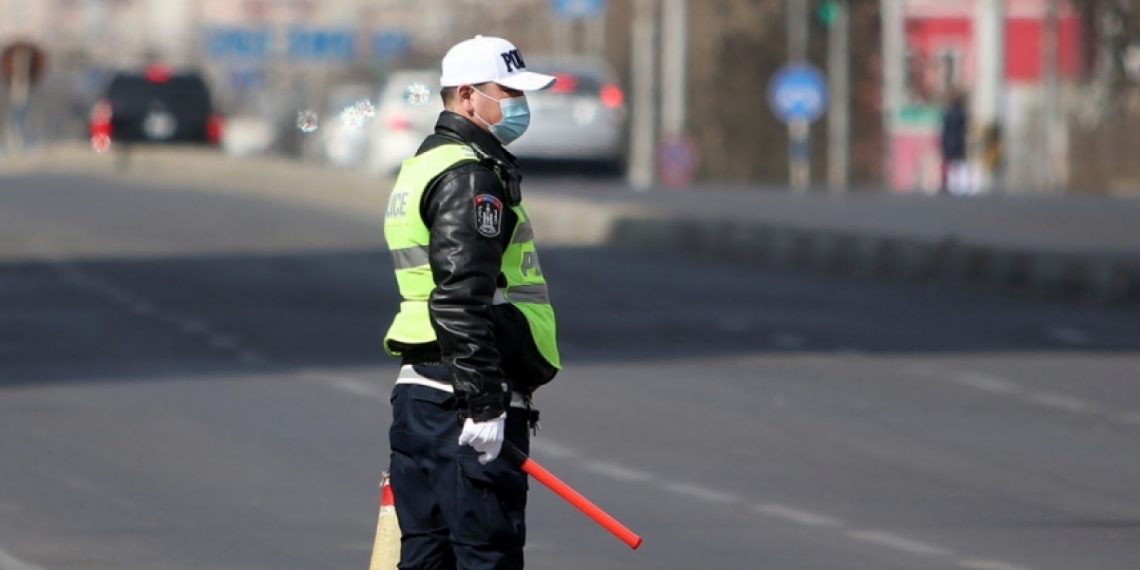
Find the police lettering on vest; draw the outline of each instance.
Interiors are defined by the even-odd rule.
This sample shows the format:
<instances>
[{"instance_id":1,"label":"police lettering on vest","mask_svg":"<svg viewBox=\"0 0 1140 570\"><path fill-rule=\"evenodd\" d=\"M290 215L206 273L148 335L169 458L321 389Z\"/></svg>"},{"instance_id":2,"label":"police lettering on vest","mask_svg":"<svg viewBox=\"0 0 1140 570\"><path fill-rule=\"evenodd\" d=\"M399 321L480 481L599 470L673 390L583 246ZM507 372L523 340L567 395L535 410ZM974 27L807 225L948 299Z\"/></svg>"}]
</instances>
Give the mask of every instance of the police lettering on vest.
<instances>
[{"instance_id":1,"label":"police lettering on vest","mask_svg":"<svg viewBox=\"0 0 1140 570\"><path fill-rule=\"evenodd\" d=\"M525 252L522 259L521 270L522 275L526 276L529 272L533 271L536 276L542 276L542 272L539 264L537 252Z\"/></svg>"},{"instance_id":2,"label":"police lettering on vest","mask_svg":"<svg viewBox=\"0 0 1140 570\"><path fill-rule=\"evenodd\" d=\"M406 192L395 192L391 195L385 217L386 219L405 215L407 203L408 193Z\"/></svg>"}]
</instances>

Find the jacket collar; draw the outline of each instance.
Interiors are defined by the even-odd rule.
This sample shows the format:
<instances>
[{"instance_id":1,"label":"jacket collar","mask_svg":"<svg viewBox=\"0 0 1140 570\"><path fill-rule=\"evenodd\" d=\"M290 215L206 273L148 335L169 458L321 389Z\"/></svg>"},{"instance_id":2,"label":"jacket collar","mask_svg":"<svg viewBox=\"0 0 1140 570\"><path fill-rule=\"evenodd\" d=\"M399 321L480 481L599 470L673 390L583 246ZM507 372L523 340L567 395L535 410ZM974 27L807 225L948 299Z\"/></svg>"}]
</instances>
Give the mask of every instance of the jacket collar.
<instances>
[{"instance_id":1,"label":"jacket collar","mask_svg":"<svg viewBox=\"0 0 1140 570\"><path fill-rule=\"evenodd\" d=\"M516 159L494 136L459 114L445 110L440 114L435 127L435 132L440 135L458 140L473 146L481 153L505 162L511 166L515 165Z\"/></svg>"}]
</instances>

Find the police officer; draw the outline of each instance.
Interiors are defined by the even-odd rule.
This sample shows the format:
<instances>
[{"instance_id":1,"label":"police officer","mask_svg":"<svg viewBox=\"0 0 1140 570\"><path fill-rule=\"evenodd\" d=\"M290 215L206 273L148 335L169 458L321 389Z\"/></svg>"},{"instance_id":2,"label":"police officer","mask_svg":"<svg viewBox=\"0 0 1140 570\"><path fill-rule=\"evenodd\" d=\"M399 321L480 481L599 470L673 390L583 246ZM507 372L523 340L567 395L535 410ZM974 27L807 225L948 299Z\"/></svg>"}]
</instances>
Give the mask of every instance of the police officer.
<instances>
[{"instance_id":1,"label":"police officer","mask_svg":"<svg viewBox=\"0 0 1140 570\"><path fill-rule=\"evenodd\" d=\"M392 486L402 537L400 569L523 569L527 476L497 457L505 441L528 453L529 431L538 421L530 399L536 388L550 381L560 367L555 335L555 319L535 246L533 224L521 200L520 179L515 159L504 147L526 132L530 118L525 92L548 87L555 78L528 71L520 51L505 39L478 36L455 45L442 60L441 95L446 109L416 155L403 163L389 201L384 228L403 302L385 339L385 350L402 360L401 370L392 394L393 420L390 432Z\"/></svg>"}]
</instances>

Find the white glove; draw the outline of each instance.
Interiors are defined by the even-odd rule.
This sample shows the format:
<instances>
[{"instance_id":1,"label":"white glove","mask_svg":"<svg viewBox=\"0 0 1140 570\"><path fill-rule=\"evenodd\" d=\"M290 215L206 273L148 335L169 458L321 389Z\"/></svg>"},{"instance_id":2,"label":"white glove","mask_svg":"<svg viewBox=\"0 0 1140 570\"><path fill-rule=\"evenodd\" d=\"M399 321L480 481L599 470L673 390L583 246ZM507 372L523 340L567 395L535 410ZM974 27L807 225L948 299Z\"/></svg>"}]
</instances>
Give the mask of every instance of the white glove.
<instances>
[{"instance_id":1,"label":"white glove","mask_svg":"<svg viewBox=\"0 0 1140 570\"><path fill-rule=\"evenodd\" d=\"M476 422L469 418L465 420L458 441L460 446L469 445L480 453L479 462L484 465L494 460L500 453L504 439L506 412L499 417L488 421Z\"/></svg>"}]
</instances>

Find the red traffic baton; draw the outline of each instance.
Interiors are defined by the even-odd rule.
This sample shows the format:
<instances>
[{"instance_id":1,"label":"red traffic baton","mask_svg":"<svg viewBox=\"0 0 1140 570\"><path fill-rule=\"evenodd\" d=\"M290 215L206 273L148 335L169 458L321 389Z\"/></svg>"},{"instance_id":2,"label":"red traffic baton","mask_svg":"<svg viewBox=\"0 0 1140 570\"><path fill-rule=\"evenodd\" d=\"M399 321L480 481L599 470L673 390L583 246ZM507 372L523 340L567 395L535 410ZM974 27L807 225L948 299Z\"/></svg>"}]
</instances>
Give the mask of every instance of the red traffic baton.
<instances>
[{"instance_id":1,"label":"red traffic baton","mask_svg":"<svg viewBox=\"0 0 1140 570\"><path fill-rule=\"evenodd\" d=\"M609 514L508 442L504 442L501 454L504 459L541 483L565 501L569 503L635 551L642 543L642 538Z\"/></svg>"}]
</instances>

